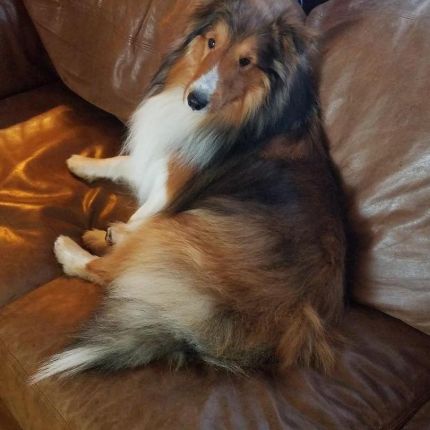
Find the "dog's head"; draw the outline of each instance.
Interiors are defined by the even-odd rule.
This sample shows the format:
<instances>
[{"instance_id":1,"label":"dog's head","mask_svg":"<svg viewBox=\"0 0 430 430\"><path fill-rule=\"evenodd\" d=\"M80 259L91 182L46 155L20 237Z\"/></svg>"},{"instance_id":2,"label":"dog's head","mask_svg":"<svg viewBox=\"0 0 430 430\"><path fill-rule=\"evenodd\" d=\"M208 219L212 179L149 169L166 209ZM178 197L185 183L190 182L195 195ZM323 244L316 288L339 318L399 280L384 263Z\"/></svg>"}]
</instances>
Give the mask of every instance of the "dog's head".
<instances>
[{"instance_id":1,"label":"dog's head","mask_svg":"<svg viewBox=\"0 0 430 430\"><path fill-rule=\"evenodd\" d=\"M252 0L215 0L196 12L187 37L181 44L166 60L153 82L152 93L173 87L182 87L184 101L192 111L206 116L208 123L238 130L253 138L266 137L272 133L298 131L306 125L310 117L316 110L316 99L314 94L311 70L308 57L313 45L308 35L300 26L291 24L289 17L282 13L274 16L255 6Z\"/></svg>"}]
</instances>

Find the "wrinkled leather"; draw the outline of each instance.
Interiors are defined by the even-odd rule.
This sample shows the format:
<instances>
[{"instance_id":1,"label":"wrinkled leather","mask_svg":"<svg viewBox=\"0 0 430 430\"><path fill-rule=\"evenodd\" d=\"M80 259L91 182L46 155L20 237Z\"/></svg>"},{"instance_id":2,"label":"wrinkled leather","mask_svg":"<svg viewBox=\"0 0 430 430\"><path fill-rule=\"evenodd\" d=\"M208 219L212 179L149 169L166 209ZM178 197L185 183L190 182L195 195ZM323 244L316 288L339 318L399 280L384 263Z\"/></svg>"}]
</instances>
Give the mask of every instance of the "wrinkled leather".
<instances>
[{"instance_id":1,"label":"wrinkled leather","mask_svg":"<svg viewBox=\"0 0 430 430\"><path fill-rule=\"evenodd\" d=\"M0 280L0 305L9 301L61 274L61 270L55 260L52 250L53 241L60 234L67 234L78 239L84 230L98 226L104 228L116 218L125 220L134 207L132 201L121 197L125 192L114 187L109 183L97 183L89 185L72 176L66 166L65 161L73 152L102 157L118 153L124 128L109 115L91 108L87 103L75 96L58 84L51 84L32 91L19 94L0 101L0 246L2 250ZM116 194L111 193L115 188Z\"/></svg>"},{"instance_id":2,"label":"wrinkled leather","mask_svg":"<svg viewBox=\"0 0 430 430\"><path fill-rule=\"evenodd\" d=\"M0 98L55 80L56 76L50 64L47 56L41 44L33 24L29 18L21 0L1 0L0 6Z\"/></svg>"},{"instance_id":3,"label":"wrinkled leather","mask_svg":"<svg viewBox=\"0 0 430 430\"><path fill-rule=\"evenodd\" d=\"M406 425L403 430L421 430L425 429L429 427L430 419L430 400L418 410L418 411Z\"/></svg>"},{"instance_id":4,"label":"wrinkled leather","mask_svg":"<svg viewBox=\"0 0 430 430\"><path fill-rule=\"evenodd\" d=\"M332 377L325 377L313 371L292 370L283 377L257 374L246 377L228 375L222 372L192 367L174 372L161 363L136 370L120 372L111 375L98 373L94 371L65 380L47 380L32 386L27 386L26 381L40 361L70 342L68 334L74 330L100 299L101 289L91 284L74 279L59 278L37 289L5 307L0 313L1 357L7 365L0 368L1 391L7 390L9 402L13 406L17 397L20 401L14 412L24 428L64 428L84 430L113 429L139 430L144 428L161 430L182 429L252 429L256 428L279 429L394 429L423 404L430 385L429 337L382 313L361 308L355 308L349 311L343 325L345 344L338 347L339 361ZM33 416L40 417L40 398L45 400L45 427L29 426ZM27 401L22 408L22 399L32 399L36 397L39 402Z\"/></svg>"},{"instance_id":5,"label":"wrinkled leather","mask_svg":"<svg viewBox=\"0 0 430 430\"><path fill-rule=\"evenodd\" d=\"M146 0L142 1L122 0L119 8L117 0L78 0L55 3L45 0L24 0L27 8L58 73L66 84L79 95L99 107L114 114L123 120L127 120L140 101L153 75L158 68L164 55L182 38L191 14L200 0ZM302 20L305 15L296 0L276 0L298 20Z\"/></svg>"},{"instance_id":6,"label":"wrinkled leather","mask_svg":"<svg viewBox=\"0 0 430 430\"><path fill-rule=\"evenodd\" d=\"M332 0L314 9L307 23L322 32L321 101L333 157L348 187L353 204L351 215L358 238L353 296L357 301L374 307L400 319L430 335L430 102L430 0L347 0Z\"/></svg>"}]
</instances>

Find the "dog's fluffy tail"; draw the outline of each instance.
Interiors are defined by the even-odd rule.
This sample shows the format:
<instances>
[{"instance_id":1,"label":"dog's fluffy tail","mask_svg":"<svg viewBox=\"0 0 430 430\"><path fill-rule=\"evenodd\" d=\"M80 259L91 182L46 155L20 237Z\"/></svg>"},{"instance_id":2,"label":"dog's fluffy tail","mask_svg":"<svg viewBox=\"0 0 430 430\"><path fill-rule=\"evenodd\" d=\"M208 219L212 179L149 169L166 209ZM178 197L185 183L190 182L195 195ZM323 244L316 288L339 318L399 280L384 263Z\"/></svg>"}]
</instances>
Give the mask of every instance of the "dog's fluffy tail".
<instances>
[{"instance_id":1,"label":"dog's fluffy tail","mask_svg":"<svg viewBox=\"0 0 430 430\"><path fill-rule=\"evenodd\" d=\"M39 368L38 372L31 378L30 382L35 383L54 375L69 376L93 368L108 370L115 370L140 366L162 357L166 358L175 366L180 366L186 357L187 343L178 331L164 320L155 308L141 303L135 303L131 301L111 299L90 321L80 334L76 342L62 352L53 356ZM133 318L132 314L137 308L139 312Z\"/></svg>"},{"instance_id":2,"label":"dog's fluffy tail","mask_svg":"<svg viewBox=\"0 0 430 430\"><path fill-rule=\"evenodd\" d=\"M64 376L72 375L92 367L105 355L104 351L100 348L92 346L76 346L78 347L68 349L60 353L55 355L41 367L35 375L30 380L31 383L36 383L44 379L60 373Z\"/></svg>"},{"instance_id":3,"label":"dog's fluffy tail","mask_svg":"<svg viewBox=\"0 0 430 430\"><path fill-rule=\"evenodd\" d=\"M287 328L279 342L277 351L280 362L280 366L284 369L297 364L301 366L317 368L324 372L329 372L334 364L334 354L331 343L331 337L327 331L323 321L311 305L305 304L290 318Z\"/></svg>"}]
</instances>

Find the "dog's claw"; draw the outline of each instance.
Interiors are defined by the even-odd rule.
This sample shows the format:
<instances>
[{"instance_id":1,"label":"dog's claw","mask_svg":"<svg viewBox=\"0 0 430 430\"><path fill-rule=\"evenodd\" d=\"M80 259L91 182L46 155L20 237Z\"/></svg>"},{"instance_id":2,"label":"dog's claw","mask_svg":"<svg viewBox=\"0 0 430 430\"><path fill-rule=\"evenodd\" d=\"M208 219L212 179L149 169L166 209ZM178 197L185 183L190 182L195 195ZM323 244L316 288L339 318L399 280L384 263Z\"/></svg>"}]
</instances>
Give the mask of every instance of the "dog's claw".
<instances>
[{"instance_id":1,"label":"dog's claw","mask_svg":"<svg viewBox=\"0 0 430 430\"><path fill-rule=\"evenodd\" d=\"M111 246L113 245L112 230L111 226L110 228L109 226L106 231L105 240L108 245Z\"/></svg>"}]
</instances>

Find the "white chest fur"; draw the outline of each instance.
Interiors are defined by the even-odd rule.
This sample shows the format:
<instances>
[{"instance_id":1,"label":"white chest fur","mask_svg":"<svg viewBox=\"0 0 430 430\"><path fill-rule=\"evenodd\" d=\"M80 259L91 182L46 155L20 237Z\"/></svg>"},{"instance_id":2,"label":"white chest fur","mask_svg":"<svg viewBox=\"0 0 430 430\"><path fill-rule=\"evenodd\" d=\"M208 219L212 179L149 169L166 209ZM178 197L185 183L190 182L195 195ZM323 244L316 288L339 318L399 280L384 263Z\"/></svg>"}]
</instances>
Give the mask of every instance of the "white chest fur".
<instances>
[{"instance_id":1,"label":"white chest fur","mask_svg":"<svg viewBox=\"0 0 430 430\"><path fill-rule=\"evenodd\" d=\"M168 161L172 154L182 153L185 146L190 146L190 140L194 140L192 137L198 130L205 113L193 111L185 102L183 89L177 88L161 93L144 101L135 112L131 120L129 136L127 140L123 152L129 153L129 162L127 176L136 193L136 196L141 204L147 200L152 193L163 192L159 188L166 184L168 173Z\"/></svg>"}]
</instances>

